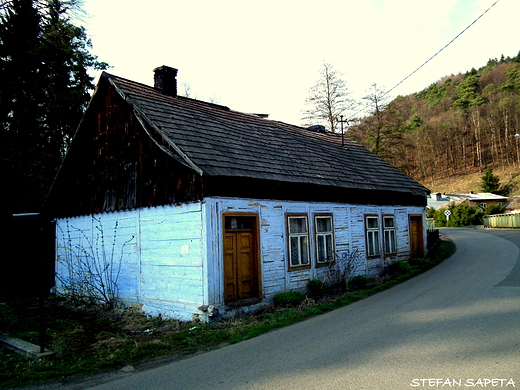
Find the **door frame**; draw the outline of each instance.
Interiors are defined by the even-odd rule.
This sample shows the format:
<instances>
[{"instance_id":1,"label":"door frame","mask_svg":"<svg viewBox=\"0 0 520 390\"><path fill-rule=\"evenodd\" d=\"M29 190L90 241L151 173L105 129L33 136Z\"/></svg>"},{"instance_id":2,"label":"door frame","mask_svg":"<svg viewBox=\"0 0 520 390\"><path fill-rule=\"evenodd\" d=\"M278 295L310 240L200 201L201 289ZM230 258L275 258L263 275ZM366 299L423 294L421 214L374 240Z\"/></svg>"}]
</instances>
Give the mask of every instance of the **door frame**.
<instances>
[{"instance_id":1,"label":"door frame","mask_svg":"<svg viewBox=\"0 0 520 390\"><path fill-rule=\"evenodd\" d=\"M228 212L226 213L222 213L222 234L220 239L222 247L222 270L221 274L222 282L222 302L229 303L225 301L226 296L225 291L225 264L224 259L225 255L224 250L225 246L224 241L226 231L233 232L233 229L226 229L226 218L233 217L247 217L254 218L252 237L253 237L252 252L254 256L253 261L255 270L253 270L257 276L257 289L256 294L258 298L253 298L255 299L262 300L262 281L260 247L260 238L259 217L259 213L237 212ZM240 299L236 302L242 302Z\"/></svg>"}]
</instances>

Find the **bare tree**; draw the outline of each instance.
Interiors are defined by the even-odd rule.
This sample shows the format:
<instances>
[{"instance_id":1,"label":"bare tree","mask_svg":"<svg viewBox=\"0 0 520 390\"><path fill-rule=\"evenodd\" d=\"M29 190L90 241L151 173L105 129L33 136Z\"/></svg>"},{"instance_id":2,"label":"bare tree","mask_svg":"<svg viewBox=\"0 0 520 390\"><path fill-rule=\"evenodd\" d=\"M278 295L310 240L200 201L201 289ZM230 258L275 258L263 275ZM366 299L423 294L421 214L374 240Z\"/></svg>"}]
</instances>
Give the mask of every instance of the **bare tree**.
<instances>
[{"instance_id":1,"label":"bare tree","mask_svg":"<svg viewBox=\"0 0 520 390\"><path fill-rule=\"evenodd\" d=\"M337 253L335 257L336 261L330 262L328 267L325 272L324 283L332 286L336 289L343 290L349 288L349 282L362 267L360 265L363 261L363 256L357 247L350 250L346 250L345 252Z\"/></svg>"},{"instance_id":2,"label":"bare tree","mask_svg":"<svg viewBox=\"0 0 520 390\"><path fill-rule=\"evenodd\" d=\"M351 109L353 105L353 101L350 97L350 93L340 73L334 69L330 63L324 62L323 67L320 72L320 77L315 84L310 89L310 95L306 100L306 104L310 107L303 112L302 120L305 121L305 125L325 124L333 132L338 131L338 125L341 115L344 115L347 110Z\"/></svg>"},{"instance_id":3,"label":"bare tree","mask_svg":"<svg viewBox=\"0 0 520 390\"><path fill-rule=\"evenodd\" d=\"M367 107L371 115L371 121L366 132L366 137L371 139L372 147L369 149L374 153L379 155L381 148L381 144L384 133L384 112L388 104L387 92L375 83L373 83L367 91L367 95L363 98L367 103Z\"/></svg>"},{"instance_id":4,"label":"bare tree","mask_svg":"<svg viewBox=\"0 0 520 390\"><path fill-rule=\"evenodd\" d=\"M182 96L189 98L193 97L192 96L192 89L190 84L185 82L181 83L181 84L184 90L184 94L183 92Z\"/></svg>"}]
</instances>

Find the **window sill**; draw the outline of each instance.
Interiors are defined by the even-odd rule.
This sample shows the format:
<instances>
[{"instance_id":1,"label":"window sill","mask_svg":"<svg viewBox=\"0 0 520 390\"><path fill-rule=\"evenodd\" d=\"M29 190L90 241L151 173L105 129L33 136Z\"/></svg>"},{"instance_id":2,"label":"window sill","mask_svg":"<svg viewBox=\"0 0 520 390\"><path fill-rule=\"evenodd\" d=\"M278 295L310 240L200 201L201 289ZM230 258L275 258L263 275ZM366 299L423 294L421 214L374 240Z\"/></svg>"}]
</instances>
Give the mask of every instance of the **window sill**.
<instances>
[{"instance_id":1,"label":"window sill","mask_svg":"<svg viewBox=\"0 0 520 390\"><path fill-rule=\"evenodd\" d=\"M309 269L312 267L309 265L306 265L302 266L290 266L288 270L290 272L295 271L306 270L304 269Z\"/></svg>"}]
</instances>

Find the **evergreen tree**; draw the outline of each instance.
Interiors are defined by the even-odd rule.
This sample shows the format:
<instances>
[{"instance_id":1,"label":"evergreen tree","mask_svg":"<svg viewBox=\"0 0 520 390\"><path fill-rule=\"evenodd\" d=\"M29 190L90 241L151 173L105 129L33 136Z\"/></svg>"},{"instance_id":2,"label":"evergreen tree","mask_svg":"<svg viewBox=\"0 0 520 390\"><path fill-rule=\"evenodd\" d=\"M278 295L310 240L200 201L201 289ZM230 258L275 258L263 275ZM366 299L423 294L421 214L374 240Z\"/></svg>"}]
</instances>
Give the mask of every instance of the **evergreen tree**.
<instances>
[{"instance_id":1,"label":"evergreen tree","mask_svg":"<svg viewBox=\"0 0 520 390\"><path fill-rule=\"evenodd\" d=\"M38 211L89 99L89 90L93 88L92 79L87 72L89 68L105 69L107 64L98 62L96 57L89 53L90 43L83 28L74 26L68 15L76 0L42 0L37 3L33 0L13 0L4 4L0 12L0 78L4 81L0 94L0 128L2 140L0 169L3 183L7 191L2 194L4 198L2 203L8 205L10 213Z\"/></svg>"},{"instance_id":2,"label":"evergreen tree","mask_svg":"<svg viewBox=\"0 0 520 390\"><path fill-rule=\"evenodd\" d=\"M0 91L1 150L1 161L0 172L4 187L2 203L13 212L29 211L26 207L18 208L22 203L20 197L24 194L33 194L42 190L29 185L35 176L40 176L38 169L41 164L32 164L30 160L37 150L37 138L39 123L38 119L41 112L38 102L43 101L41 89L38 84L38 80L41 67L38 59L39 49L40 24L41 20L31 0L14 0L0 20L0 75L3 85Z\"/></svg>"},{"instance_id":3,"label":"evergreen tree","mask_svg":"<svg viewBox=\"0 0 520 390\"><path fill-rule=\"evenodd\" d=\"M486 192L495 193L500 187L499 177L493 174L493 172L492 168L487 168L484 174L481 178L481 187L484 192Z\"/></svg>"},{"instance_id":4,"label":"evergreen tree","mask_svg":"<svg viewBox=\"0 0 520 390\"><path fill-rule=\"evenodd\" d=\"M88 49L91 45L84 28L75 26L70 21L67 12L70 8L61 0L48 0L46 21L43 27L42 36L42 57L45 61L45 67L43 71L43 79L46 98L44 103L45 111L45 125L46 137L54 149L54 155L62 155L71 139L81 118L84 109L90 98L89 89L93 88L92 79L88 74L88 68L104 69L108 66L104 63L97 62L96 57L89 53Z\"/></svg>"}]
</instances>

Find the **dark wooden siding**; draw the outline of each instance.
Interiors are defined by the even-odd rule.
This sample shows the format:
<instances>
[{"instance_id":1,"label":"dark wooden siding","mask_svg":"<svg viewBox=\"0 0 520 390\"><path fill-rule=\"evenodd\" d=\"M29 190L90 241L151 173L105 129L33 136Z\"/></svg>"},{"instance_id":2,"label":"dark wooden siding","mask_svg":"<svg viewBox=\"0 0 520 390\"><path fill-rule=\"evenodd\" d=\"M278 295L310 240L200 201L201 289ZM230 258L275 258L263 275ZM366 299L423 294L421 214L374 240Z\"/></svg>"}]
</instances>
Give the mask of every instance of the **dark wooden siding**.
<instances>
[{"instance_id":1,"label":"dark wooden siding","mask_svg":"<svg viewBox=\"0 0 520 390\"><path fill-rule=\"evenodd\" d=\"M262 199L292 200L299 201L332 202L358 204L387 205L426 206L426 197L407 192L355 189L330 186L322 186L305 183L298 183L282 182L274 180L258 180L242 177L226 177L210 176L204 178L204 196L217 196Z\"/></svg>"},{"instance_id":2,"label":"dark wooden siding","mask_svg":"<svg viewBox=\"0 0 520 390\"><path fill-rule=\"evenodd\" d=\"M60 171L48 203L53 216L69 216L179 203L201 199L201 177L159 148L158 143L167 149L168 145L151 129L146 130L131 109L108 83L102 83L99 88L89 108Z\"/></svg>"}]
</instances>

